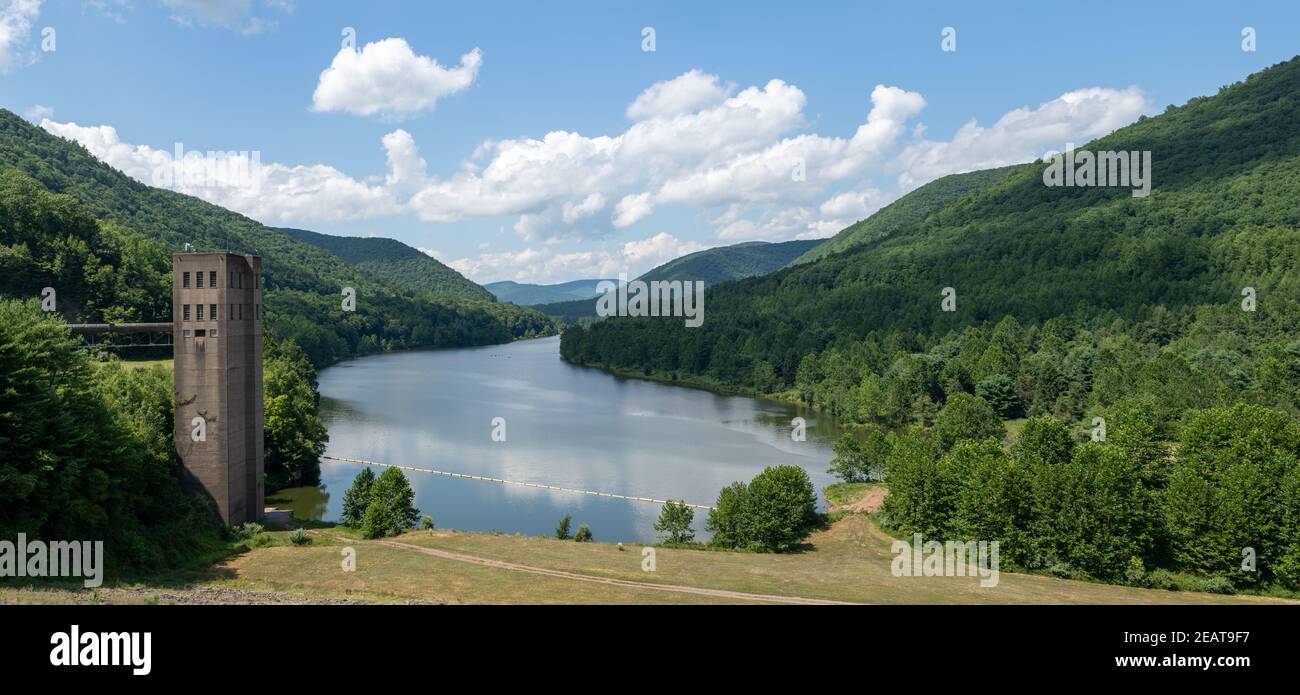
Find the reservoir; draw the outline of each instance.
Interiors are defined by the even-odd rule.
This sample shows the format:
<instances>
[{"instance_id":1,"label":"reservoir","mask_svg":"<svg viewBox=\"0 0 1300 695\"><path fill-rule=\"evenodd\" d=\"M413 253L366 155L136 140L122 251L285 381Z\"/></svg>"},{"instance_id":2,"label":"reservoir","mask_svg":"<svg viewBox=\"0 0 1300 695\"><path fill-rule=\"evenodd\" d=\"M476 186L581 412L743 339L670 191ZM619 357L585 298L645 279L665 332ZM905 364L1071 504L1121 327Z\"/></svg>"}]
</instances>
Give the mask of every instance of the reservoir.
<instances>
[{"instance_id":1,"label":"reservoir","mask_svg":"<svg viewBox=\"0 0 1300 695\"><path fill-rule=\"evenodd\" d=\"M394 353L360 358L320 371L321 413L331 435L326 455L571 488L713 505L721 488L740 479L747 481L768 465L791 464L805 468L818 491L834 479L826 473L834 440L840 431L828 416L784 403L614 376L598 370L568 365L559 359L558 336L487 347ZM441 528L550 536L565 513L572 516L572 529L585 522L599 541L652 542L661 505L404 471L416 494L416 505ZM322 460L321 489L301 488L268 495L268 504L293 507L297 516L334 521L340 517L343 495L362 465ZM791 420L799 416L806 420L806 440L793 441ZM697 539L704 539L705 510L696 510Z\"/></svg>"}]
</instances>

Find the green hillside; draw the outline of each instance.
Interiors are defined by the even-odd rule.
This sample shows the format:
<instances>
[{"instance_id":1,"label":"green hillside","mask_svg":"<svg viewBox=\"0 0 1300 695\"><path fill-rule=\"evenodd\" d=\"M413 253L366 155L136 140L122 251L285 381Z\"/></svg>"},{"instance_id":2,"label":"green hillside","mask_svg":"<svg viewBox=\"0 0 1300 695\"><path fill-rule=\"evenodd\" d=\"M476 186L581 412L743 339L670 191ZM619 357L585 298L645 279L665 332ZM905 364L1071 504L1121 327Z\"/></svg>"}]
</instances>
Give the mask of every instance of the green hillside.
<instances>
[{"instance_id":1,"label":"green hillside","mask_svg":"<svg viewBox=\"0 0 1300 695\"><path fill-rule=\"evenodd\" d=\"M661 265L642 275L639 279L647 281L655 280L666 281L678 280L687 281L703 280L707 286L770 273L786 265L796 258L818 247L824 240L816 239L775 243L761 242L749 242L708 249L683 256Z\"/></svg>"},{"instance_id":2,"label":"green hillside","mask_svg":"<svg viewBox=\"0 0 1300 695\"><path fill-rule=\"evenodd\" d=\"M973 191L996 183L1012 172L1016 167L1010 166L1001 168L949 175L928 183L909 193L864 219L844 229L831 238L804 253L792 261L792 265L810 262L841 251L878 240L903 227L921 222L929 215L953 200Z\"/></svg>"},{"instance_id":3,"label":"green hillside","mask_svg":"<svg viewBox=\"0 0 1300 695\"><path fill-rule=\"evenodd\" d=\"M502 281L485 284L483 287L493 294L500 301L513 303L522 306L533 306L543 304L589 299L597 296L596 286L603 279L584 279L562 283L547 285Z\"/></svg>"},{"instance_id":4,"label":"green hillside","mask_svg":"<svg viewBox=\"0 0 1300 695\"><path fill-rule=\"evenodd\" d=\"M294 228L279 228L278 230L298 240L324 250L392 286L422 292L427 291L438 297L487 301L495 301L492 293L465 278L456 271L433 258L396 240L384 238L334 236Z\"/></svg>"},{"instance_id":5,"label":"green hillside","mask_svg":"<svg viewBox=\"0 0 1300 695\"><path fill-rule=\"evenodd\" d=\"M747 242L704 250L683 256L656 267L637 278L646 281L691 281L702 280L709 286L770 273L783 267L800 255L815 249L824 241L817 239L774 243L764 242ZM547 315L571 323L596 316L594 300L586 299L537 304L535 308Z\"/></svg>"},{"instance_id":6,"label":"green hillside","mask_svg":"<svg viewBox=\"0 0 1300 695\"><path fill-rule=\"evenodd\" d=\"M1041 161L1013 167L999 179L858 246L772 274L717 286L705 293L705 325L692 329L676 318L615 318L564 331L560 354L572 363L730 390L780 394L862 426L862 436L838 443L832 470L850 482L885 475L891 488L882 513L895 530L938 538L1000 539L1006 566L1066 576L1168 588L1186 575L1222 591L1300 589L1300 237L1300 63L1299 57L1089 143L1088 151L1150 151L1154 184L1149 196L1135 198L1130 187L1046 187ZM1005 448L1006 420L1016 420L1015 445ZM1258 554L1256 567L1241 561L1246 548Z\"/></svg>"},{"instance_id":7,"label":"green hillside","mask_svg":"<svg viewBox=\"0 0 1300 695\"><path fill-rule=\"evenodd\" d=\"M59 289L59 311L70 320L156 321L169 319L170 255L190 242L196 250L229 250L263 257L267 325L277 336L295 340L318 366L361 354L404 348L488 344L551 331L550 321L538 312L496 302L441 298L395 286L327 252L246 217L190 196L143 185L101 162L77 144L52 135L8 111L0 110L0 170L7 195L0 219L0 262L4 269L0 292L24 298L35 297L45 285ZM357 311L343 313L340 300L344 286L357 290Z\"/></svg>"}]
</instances>

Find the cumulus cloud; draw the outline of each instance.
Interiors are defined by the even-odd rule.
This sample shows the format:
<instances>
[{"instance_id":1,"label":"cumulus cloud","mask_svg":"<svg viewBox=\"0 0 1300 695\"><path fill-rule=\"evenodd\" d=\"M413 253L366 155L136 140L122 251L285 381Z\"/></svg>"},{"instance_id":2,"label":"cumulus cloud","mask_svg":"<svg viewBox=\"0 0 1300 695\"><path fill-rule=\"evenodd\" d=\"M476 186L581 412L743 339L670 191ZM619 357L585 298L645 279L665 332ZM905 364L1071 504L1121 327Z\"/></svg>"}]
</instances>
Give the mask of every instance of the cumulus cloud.
<instances>
[{"instance_id":1,"label":"cumulus cloud","mask_svg":"<svg viewBox=\"0 0 1300 695\"><path fill-rule=\"evenodd\" d=\"M138 181L192 195L267 223L356 220L396 214L401 208L396 192L409 175L405 169L418 154L407 150L403 130L384 138L390 164L388 179L392 186L373 185L353 178L328 165L290 165L260 161L260 153L254 151L218 152L195 151L181 145L182 155L178 160L176 146L170 151L123 142L116 129L110 126L83 126L44 119L40 126L49 132L80 143L94 156Z\"/></svg>"},{"instance_id":2,"label":"cumulus cloud","mask_svg":"<svg viewBox=\"0 0 1300 695\"><path fill-rule=\"evenodd\" d=\"M658 117L669 117L692 112L720 103L731 93L732 87L722 85L718 77L695 69L673 79L656 83L644 91L626 110L627 118L637 121Z\"/></svg>"},{"instance_id":3,"label":"cumulus cloud","mask_svg":"<svg viewBox=\"0 0 1300 695\"><path fill-rule=\"evenodd\" d=\"M1083 143L1105 135L1132 122L1152 108L1144 93L1135 86L1120 90L1095 87L1068 92L1033 109L1022 107L1008 112L990 127L981 127L974 119L962 126L950 142L923 140L909 146L899 155L895 167L900 170L899 186L908 190L945 175L1026 162L1042 156L1046 149L1063 150L1066 142Z\"/></svg>"},{"instance_id":4,"label":"cumulus cloud","mask_svg":"<svg viewBox=\"0 0 1300 695\"><path fill-rule=\"evenodd\" d=\"M433 58L417 55L403 38L388 38L377 42L367 44L359 50L346 46L337 53L329 67L322 72L313 96L312 109L319 112L341 111L363 116L405 117L424 111L433 111L440 98L465 90L476 80L482 61L481 51L476 48L461 57L459 67L444 67Z\"/></svg>"},{"instance_id":5,"label":"cumulus cloud","mask_svg":"<svg viewBox=\"0 0 1300 695\"><path fill-rule=\"evenodd\" d=\"M648 238L628 242L611 250L599 250L560 252L547 247L495 253L485 253L476 257L453 260L447 264L472 280L480 283L504 280L543 283L566 281L578 278L613 278L622 273L635 277L658 265L686 254L706 249L709 245L691 241L684 242L670 234L662 232Z\"/></svg>"},{"instance_id":6,"label":"cumulus cloud","mask_svg":"<svg viewBox=\"0 0 1300 695\"><path fill-rule=\"evenodd\" d=\"M23 64L35 60L34 53L23 53L22 48L28 40L33 24L39 15L42 0L10 0L0 5L0 73L6 73Z\"/></svg>"}]
</instances>

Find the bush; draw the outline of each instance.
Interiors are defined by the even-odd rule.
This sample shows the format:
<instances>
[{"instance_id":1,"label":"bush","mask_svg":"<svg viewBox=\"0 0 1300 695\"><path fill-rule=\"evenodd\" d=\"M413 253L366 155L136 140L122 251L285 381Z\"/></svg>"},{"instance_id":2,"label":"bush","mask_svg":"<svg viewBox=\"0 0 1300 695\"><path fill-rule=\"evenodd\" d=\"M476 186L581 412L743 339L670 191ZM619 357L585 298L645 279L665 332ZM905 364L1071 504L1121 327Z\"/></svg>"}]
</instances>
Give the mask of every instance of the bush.
<instances>
[{"instance_id":1,"label":"bush","mask_svg":"<svg viewBox=\"0 0 1300 695\"><path fill-rule=\"evenodd\" d=\"M938 415L933 428L933 435L938 444L945 450L950 448L957 442L963 440L973 440L977 441L992 437L1000 440L1005 432L1004 425L996 412L984 399L964 393L958 393L951 397Z\"/></svg>"},{"instance_id":2,"label":"bush","mask_svg":"<svg viewBox=\"0 0 1300 695\"><path fill-rule=\"evenodd\" d=\"M368 467L363 469L355 478L351 486L344 495L341 519L342 525L354 528L360 526L371 501L371 493L375 480L375 476L371 469Z\"/></svg>"},{"instance_id":3,"label":"bush","mask_svg":"<svg viewBox=\"0 0 1300 695\"><path fill-rule=\"evenodd\" d=\"M555 531L555 538L558 540L569 540L571 536L570 537L571 515L566 514L561 520Z\"/></svg>"},{"instance_id":4,"label":"bush","mask_svg":"<svg viewBox=\"0 0 1300 695\"><path fill-rule=\"evenodd\" d=\"M419 516L419 511L413 504L414 493L402 471L396 468L387 468L377 479L371 491L371 500L362 522L361 531L363 537L370 539L400 534L404 529L412 527Z\"/></svg>"},{"instance_id":5,"label":"bush","mask_svg":"<svg viewBox=\"0 0 1300 695\"><path fill-rule=\"evenodd\" d=\"M786 552L801 541L818 521L815 492L806 472L801 467L785 465L767 468L747 485L736 483L721 492L715 509L710 512L707 527L714 535L713 544L720 547L739 547L761 552Z\"/></svg>"},{"instance_id":6,"label":"bush","mask_svg":"<svg viewBox=\"0 0 1300 695\"><path fill-rule=\"evenodd\" d=\"M670 500L664 504L659 518L654 525L654 530L662 534L668 534L663 542L667 545L685 545L694 541L694 532L692 525L694 518L694 509L687 505L684 501L674 502Z\"/></svg>"},{"instance_id":7,"label":"bush","mask_svg":"<svg viewBox=\"0 0 1300 695\"><path fill-rule=\"evenodd\" d=\"M237 540L247 540L255 538L261 535L264 531L264 525L254 522L247 522L243 524L232 528L232 532Z\"/></svg>"},{"instance_id":8,"label":"bush","mask_svg":"<svg viewBox=\"0 0 1300 695\"><path fill-rule=\"evenodd\" d=\"M313 540L312 538L305 529L300 528L294 530L289 534L289 538L292 544L298 546L302 546L311 544Z\"/></svg>"},{"instance_id":9,"label":"bush","mask_svg":"<svg viewBox=\"0 0 1300 695\"><path fill-rule=\"evenodd\" d=\"M427 515L422 515L420 519L420 529L432 531L435 527L434 522L431 516Z\"/></svg>"},{"instance_id":10,"label":"bush","mask_svg":"<svg viewBox=\"0 0 1300 695\"><path fill-rule=\"evenodd\" d=\"M576 542L589 542L593 541L593 535L587 524L581 524L575 534L573 540Z\"/></svg>"}]
</instances>

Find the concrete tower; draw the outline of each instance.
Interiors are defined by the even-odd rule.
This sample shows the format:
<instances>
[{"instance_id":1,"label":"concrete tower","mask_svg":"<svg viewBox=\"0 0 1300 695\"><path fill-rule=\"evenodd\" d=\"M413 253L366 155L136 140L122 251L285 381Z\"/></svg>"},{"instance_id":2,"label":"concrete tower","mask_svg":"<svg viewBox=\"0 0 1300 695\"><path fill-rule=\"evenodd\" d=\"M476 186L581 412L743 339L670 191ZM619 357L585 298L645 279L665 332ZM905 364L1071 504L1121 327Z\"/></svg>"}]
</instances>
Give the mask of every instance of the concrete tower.
<instances>
[{"instance_id":1,"label":"concrete tower","mask_svg":"<svg viewBox=\"0 0 1300 695\"><path fill-rule=\"evenodd\" d=\"M261 519L264 505L264 407L263 403L261 258L227 253L185 253L173 255L175 443L182 462L182 481L212 499L223 524L232 525Z\"/></svg>"}]
</instances>

